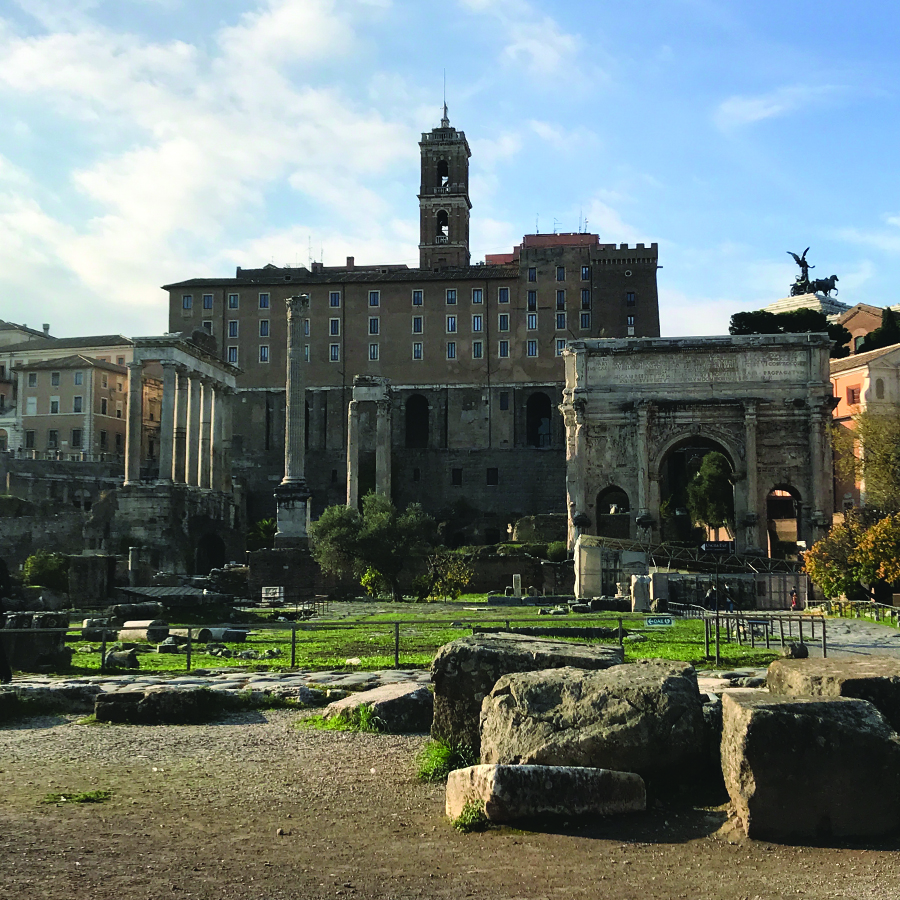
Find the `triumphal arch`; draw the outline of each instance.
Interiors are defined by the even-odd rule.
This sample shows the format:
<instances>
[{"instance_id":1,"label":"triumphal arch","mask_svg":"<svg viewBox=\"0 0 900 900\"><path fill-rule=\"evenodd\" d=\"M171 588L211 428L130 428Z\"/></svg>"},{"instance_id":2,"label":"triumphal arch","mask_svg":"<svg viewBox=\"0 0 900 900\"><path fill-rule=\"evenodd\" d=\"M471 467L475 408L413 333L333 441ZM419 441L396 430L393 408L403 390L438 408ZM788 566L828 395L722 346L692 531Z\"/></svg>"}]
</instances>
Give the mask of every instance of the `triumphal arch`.
<instances>
[{"instance_id":1,"label":"triumphal arch","mask_svg":"<svg viewBox=\"0 0 900 900\"><path fill-rule=\"evenodd\" d=\"M746 336L602 339L571 342L565 352L566 382L562 405L567 437L567 481L570 544L581 532L657 543L686 538L695 524L688 510L687 487L707 453L715 450L726 458L734 497L729 533L739 553L775 554L790 541L813 541L823 533L832 518L831 384L829 378L829 337L823 334L779 334Z\"/></svg>"}]
</instances>

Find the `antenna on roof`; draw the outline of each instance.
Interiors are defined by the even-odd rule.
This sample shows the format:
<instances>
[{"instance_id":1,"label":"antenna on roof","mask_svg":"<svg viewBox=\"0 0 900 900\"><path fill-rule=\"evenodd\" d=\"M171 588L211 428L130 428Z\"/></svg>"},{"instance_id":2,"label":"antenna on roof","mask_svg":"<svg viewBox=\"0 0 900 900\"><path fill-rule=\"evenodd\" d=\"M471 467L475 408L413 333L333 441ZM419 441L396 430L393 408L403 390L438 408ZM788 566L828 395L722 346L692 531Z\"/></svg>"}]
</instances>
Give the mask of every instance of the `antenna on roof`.
<instances>
[{"instance_id":1,"label":"antenna on roof","mask_svg":"<svg viewBox=\"0 0 900 900\"><path fill-rule=\"evenodd\" d=\"M556 234L557 232L557 228L559 224L559 220L557 220L554 216L553 225L553 233Z\"/></svg>"},{"instance_id":2,"label":"antenna on roof","mask_svg":"<svg viewBox=\"0 0 900 900\"><path fill-rule=\"evenodd\" d=\"M536 220L535 233L537 234L541 233L539 231L539 213L536 213Z\"/></svg>"}]
</instances>

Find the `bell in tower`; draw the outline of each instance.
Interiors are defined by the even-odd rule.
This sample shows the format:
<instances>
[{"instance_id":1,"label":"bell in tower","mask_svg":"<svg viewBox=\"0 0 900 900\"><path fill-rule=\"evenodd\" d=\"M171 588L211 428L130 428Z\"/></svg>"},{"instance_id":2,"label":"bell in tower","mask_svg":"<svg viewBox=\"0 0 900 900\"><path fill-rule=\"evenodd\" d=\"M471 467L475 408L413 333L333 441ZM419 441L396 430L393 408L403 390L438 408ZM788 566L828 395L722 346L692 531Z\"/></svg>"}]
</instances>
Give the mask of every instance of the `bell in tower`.
<instances>
[{"instance_id":1,"label":"bell in tower","mask_svg":"<svg viewBox=\"0 0 900 900\"><path fill-rule=\"evenodd\" d=\"M469 213L471 206L468 194L468 161L471 153L464 133L450 126L445 102L440 127L423 134L419 145L421 154L421 183L418 197L420 205L420 268L432 270L465 267L470 264L469 241Z\"/></svg>"}]
</instances>

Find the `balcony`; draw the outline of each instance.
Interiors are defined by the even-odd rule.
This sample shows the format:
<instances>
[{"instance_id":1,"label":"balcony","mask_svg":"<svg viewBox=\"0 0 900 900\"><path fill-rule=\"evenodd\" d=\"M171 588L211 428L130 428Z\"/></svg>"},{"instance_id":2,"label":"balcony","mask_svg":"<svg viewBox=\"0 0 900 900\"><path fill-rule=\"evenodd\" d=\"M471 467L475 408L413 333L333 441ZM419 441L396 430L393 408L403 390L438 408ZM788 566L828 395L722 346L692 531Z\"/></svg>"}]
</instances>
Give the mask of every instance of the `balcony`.
<instances>
[{"instance_id":1,"label":"balcony","mask_svg":"<svg viewBox=\"0 0 900 900\"><path fill-rule=\"evenodd\" d=\"M437 235L435 238L435 244L449 244L449 237L446 235Z\"/></svg>"}]
</instances>

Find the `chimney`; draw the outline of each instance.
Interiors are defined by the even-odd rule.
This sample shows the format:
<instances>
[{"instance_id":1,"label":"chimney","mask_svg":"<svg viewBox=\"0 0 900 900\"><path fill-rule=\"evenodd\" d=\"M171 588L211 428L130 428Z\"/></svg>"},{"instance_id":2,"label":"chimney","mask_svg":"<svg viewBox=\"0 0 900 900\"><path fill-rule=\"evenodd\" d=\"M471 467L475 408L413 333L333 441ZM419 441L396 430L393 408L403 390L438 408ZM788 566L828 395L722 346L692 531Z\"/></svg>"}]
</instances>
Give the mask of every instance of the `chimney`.
<instances>
[{"instance_id":1,"label":"chimney","mask_svg":"<svg viewBox=\"0 0 900 900\"><path fill-rule=\"evenodd\" d=\"M348 256L346 259L346 268L353 269L355 265L355 258L352 256Z\"/></svg>"},{"instance_id":2,"label":"chimney","mask_svg":"<svg viewBox=\"0 0 900 900\"><path fill-rule=\"evenodd\" d=\"M44 335L49 337L50 325L49 323L44 323L42 326Z\"/></svg>"}]
</instances>

